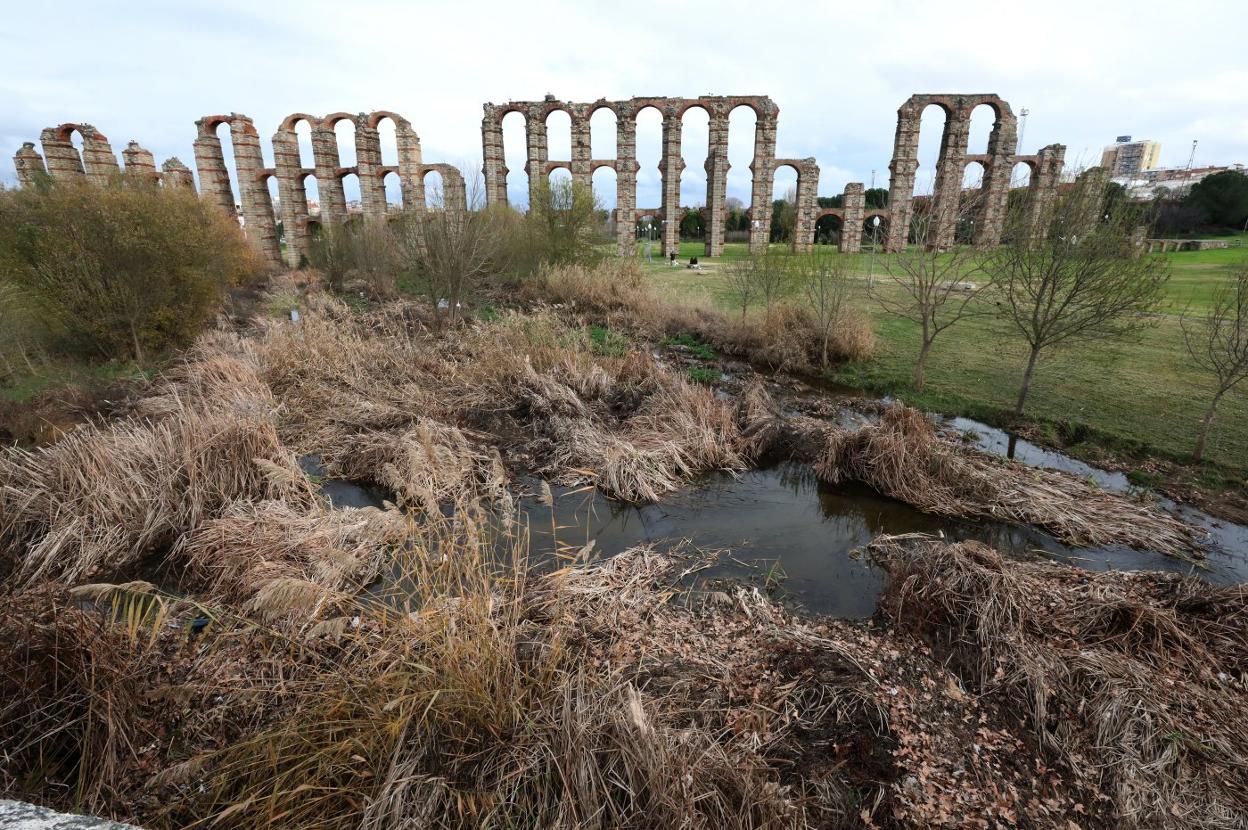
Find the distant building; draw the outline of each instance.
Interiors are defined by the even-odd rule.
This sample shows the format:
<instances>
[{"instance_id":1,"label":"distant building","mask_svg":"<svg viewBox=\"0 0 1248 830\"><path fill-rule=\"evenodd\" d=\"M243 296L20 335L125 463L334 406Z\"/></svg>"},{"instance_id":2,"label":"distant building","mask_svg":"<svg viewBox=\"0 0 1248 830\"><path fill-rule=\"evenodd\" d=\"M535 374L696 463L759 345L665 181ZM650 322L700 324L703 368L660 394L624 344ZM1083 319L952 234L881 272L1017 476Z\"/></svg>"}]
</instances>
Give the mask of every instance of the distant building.
<instances>
[{"instance_id":1,"label":"distant building","mask_svg":"<svg viewBox=\"0 0 1248 830\"><path fill-rule=\"evenodd\" d=\"M1153 141L1132 141L1130 135L1118 137L1114 144L1104 148L1100 167L1111 170L1111 176L1133 176L1156 167L1158 162L1160 151L1160 143Z\"/></svg>"},{"instance_id":2,"label":"distant building","mask_svg":"<svg viewBox=\"0 0 1248 830\"><path fill-rule=\"evenodd\" d=\"M1218 166L1166 168L1157 168L1145 171L1135 175L1115 176L1113 181L1125 186L1133 197L1150 199L1160 197L1175 197L1183 195L1193 185L1208 176L1219 173L1233 171L1248 174L1248 168L1239 163L1228 166Z\"/></svg>"}]
</instances>

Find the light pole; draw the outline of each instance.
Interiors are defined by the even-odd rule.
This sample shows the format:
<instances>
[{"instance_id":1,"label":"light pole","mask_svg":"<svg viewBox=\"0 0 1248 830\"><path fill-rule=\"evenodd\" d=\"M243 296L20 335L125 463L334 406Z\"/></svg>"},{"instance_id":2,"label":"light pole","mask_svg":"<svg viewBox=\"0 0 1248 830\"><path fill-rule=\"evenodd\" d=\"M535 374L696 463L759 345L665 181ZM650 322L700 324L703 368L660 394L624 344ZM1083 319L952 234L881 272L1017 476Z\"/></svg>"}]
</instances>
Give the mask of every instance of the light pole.
<instances>
[{"instance_id":1,"label":"light pole","mask_svg":"<svg viewBox=\"0 0 1248 830\"><path fill-rule=\"evenodd\" d=\"M874 265L876 253L878 228L880 224L880 217L877 215L872 217L871 221L872 225L872 240L871 253L869 261L868 290L872 289L874 285Z\"/></svg>"}]
</instances>

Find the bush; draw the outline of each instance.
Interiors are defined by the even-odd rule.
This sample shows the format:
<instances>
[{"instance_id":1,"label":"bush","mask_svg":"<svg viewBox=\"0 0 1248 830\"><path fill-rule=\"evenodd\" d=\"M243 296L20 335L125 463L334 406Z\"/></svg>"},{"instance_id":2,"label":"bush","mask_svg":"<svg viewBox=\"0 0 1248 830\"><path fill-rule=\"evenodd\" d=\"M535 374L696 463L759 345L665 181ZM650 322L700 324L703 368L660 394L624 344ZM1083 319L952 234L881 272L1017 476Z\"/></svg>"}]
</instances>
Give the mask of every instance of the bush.
<instances>
[{"instance_id":1,"label":"bush","mask_svg":"<svg viewBox=\"0 0 1248 830\"><path fill-rule=\"evenodd\" d=\"M261 271L261 262L233 220L203 202L189 189L170 189L120 180L106 187L58 183L0 193L0 284L26 298L38 319L56 333L59 346L71 355L143 359L151 352L188 343L216 312L227 288L253 279Z\"/></svg>"},{"instance_id":2,"label":"bush","mask_svg":"<svg viewBox=\"0 0 1248 830\"><path fill-rule=\"evenodd\" d=\"M392 299L397 293L396 273L401 267L400 242L390 227L383 223L354 219L342 224L336 224L323 228L313 240L309 250L309 264L323 274L330 289L336 292L361 291L377 299Z\"/></svg>"},{"instance_id":3,"label":"bush","mask_svg":"<svg viewBox=\"0 0 1248 830\"><path fill-rule=\"evenodd\" d=\"M568 181L543 184L533 195L528 213L514 218L507 230L508 259L517 273L523 276L532 276L548 265L592 265L601 260L600 216L592 191L584 186Z\"/></svg>"}]
</instances>

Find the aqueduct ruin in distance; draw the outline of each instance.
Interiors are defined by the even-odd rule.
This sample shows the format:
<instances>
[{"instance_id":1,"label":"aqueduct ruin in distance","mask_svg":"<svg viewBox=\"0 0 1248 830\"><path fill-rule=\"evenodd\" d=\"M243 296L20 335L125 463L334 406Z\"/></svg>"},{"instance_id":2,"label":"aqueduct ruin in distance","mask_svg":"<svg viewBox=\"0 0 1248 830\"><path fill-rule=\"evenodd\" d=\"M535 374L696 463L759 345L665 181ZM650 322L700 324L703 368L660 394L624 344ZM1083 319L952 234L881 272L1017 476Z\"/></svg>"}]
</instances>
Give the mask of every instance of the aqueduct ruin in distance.
<instances>
[{"instance_id":1,"label":"aqueduct ruin in distance","mask_svg":"<svg viewBox=\"0 0 1248 830\"><path fill-rule=\"evenodd\" d=\"M787 166L797 173L794 249L807 251L814 245L816 224L822 216L837 216L845 229L857 229L877 214L887 221L886 251L904 248L913 210L921 115L933 104L944 111L945 121L935 170L927 244L942 249L953 245L966 165L976 162L985 170L971 240L978 246L993 246L1001 240L1012 171L1020 162L1030 169L1027 209L1036 222L1053 198L1062 173L1065 146L1053 143L1033 155L1017 155L1017 121L1008 103L995 94L925 94L912 96L898 110L886 209L867 210L862 182L846 185L841 208L819 208L817 201L819 169L816 159L776 157L776 138L779 109L768 96L645 97L577 104L553 98L484 105L482 124L483 174L487 204L507 204L507 168L504 161L503 118L516 111L525 118L526 164L530 193L555 169L566 169L574 182L589 187L594 171L604 166L616 171L616 246L621 255L634 251L636 219L648 214L663 218L663 254L679 250L682 116L697 107L708 115L705 255L722 255L725 232L729 114L738 107L749 107L756 116L750 207L770 205L775 170ZM250 117L237 114L207 116L198 120L194 149L200 195L231 214L241 210L245 231L274 267L284 263L269 180L275 180L286 245L284 264L298 266L306 254L313 225L345 222L348 210L342 181L351 174L359 179L361 211L366 222L387 216L384 178L396 174L405 208L426 210L424 175L435 170L442 178L446 207L467 207L465 178L452 164L423 162L419 137L408 120L390 111L354 114L339 112L321 118L299 112L285 118L272 138L273 167L265 167L259 135ZM69 123L42 130L42 156L29 141L14 156L20 185L29 185L42 173L61 179L83 178L99 184L122 172L107 138L90 125ZM636 133L638 115L652 107L662 116L660 171L662 201L656 210L636 205L637 174ZM174 157L157 169L152 154L131 140L123 152L124 173L152 179L167 187L195 187L191 171ZM590 119L604 107L616 116L616 158L594 159L591 154ZM571 122L571 159L549 158L546 119L555 111L566 112ZM985 154L968 153L971 112L988 105L995 117ZM770 237L771 207L751 211L750 251L764 250ZM354 125L356 165L342 166L335 126L344 119ZM383 165L379 126L387 118L395 125L397 165ZM234 193L217 127L228 124L239 193ZM312 167L301 162L296 128L302 121L311 129ZM317 182L320 217L310 216L305 182L310 176ZM862 246L859 232L841 233L840 251L855 252ZM82 138L81 154L71 141L75 131Z\"/></svg>"}]
</instances>

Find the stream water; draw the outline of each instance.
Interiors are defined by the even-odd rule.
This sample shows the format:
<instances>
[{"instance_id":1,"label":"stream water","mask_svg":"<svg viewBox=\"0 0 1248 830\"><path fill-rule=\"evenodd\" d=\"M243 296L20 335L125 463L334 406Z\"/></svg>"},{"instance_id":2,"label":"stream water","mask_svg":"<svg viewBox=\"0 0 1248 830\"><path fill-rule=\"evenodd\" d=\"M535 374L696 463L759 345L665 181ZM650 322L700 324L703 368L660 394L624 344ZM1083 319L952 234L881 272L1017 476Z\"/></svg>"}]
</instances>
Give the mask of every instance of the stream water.
<instances>
[{"instance_id":1,"label":"stream water","mask_svg":"<svg viewBox=\"0 0 1248 830\"><path fill-rule=\"evenodd\" d=\"M593 543L595 556L611 556L638 544L668 545L683 541L704 552L724 551L711 566L697 573L695 580L703 588L718 580L753 581L783 599L817 613L855 619L872 615L887 576L880 567L852 553L877 535L922 532L959 540L981 540L1009 556L1050 558L1092 569L1159 570L1198 574L1217 585L1248 581L1248 529L1169 502L1162 505L1209 532L1208 558L1202 568L1158 553L1117 546L1078 548L1065 545L1039 529L986 520L962 520L926 514L858 484L831 486L817 481L808 469L791 463L736 475L710 474L654 505L632 505L612 500L591 489L553 488L553 506L531 496L519 499L519 509L530 530L532 556L551 559L556 551ZM1024 441L1016 441L1015 459L1030 465L1061 470L1097 481L1104 489L1127 493L1131 486L1122 474L1105 471ZM349 482L328 480L321 489L335 506L380 506L386 495L382 490ZM945 422L982 451L1005 455L1009 435L978 422L960 418ZM304 468L316 471L314 458Z\"/></svg>"}]
</instances>

